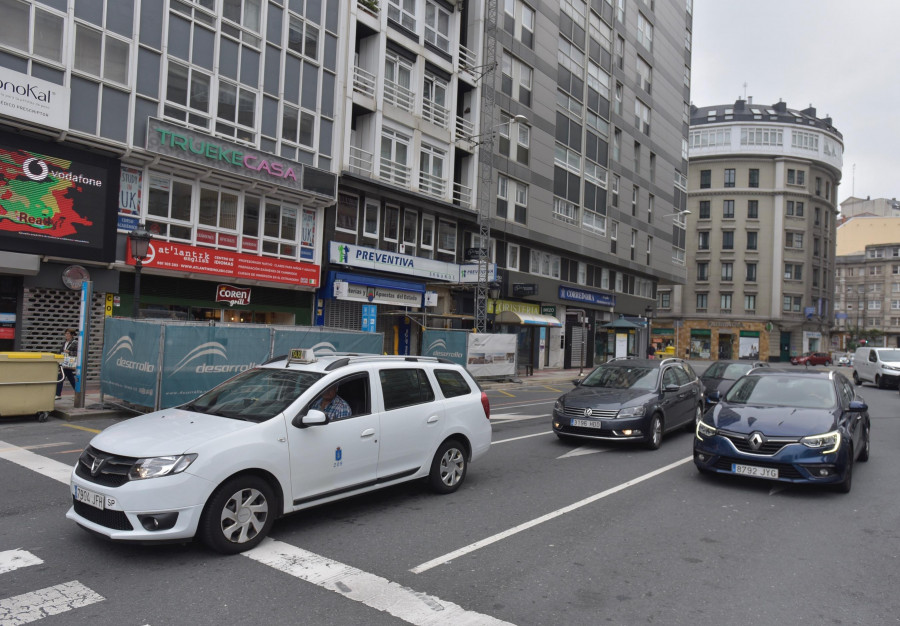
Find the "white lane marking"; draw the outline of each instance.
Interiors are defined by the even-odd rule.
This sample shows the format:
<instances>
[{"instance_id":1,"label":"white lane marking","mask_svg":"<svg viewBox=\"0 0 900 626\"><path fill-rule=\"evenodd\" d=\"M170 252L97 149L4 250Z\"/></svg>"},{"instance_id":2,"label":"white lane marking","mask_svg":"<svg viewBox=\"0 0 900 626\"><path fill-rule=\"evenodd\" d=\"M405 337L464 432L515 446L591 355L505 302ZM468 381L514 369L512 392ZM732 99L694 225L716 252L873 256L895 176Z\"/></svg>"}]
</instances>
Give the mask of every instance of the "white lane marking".
<instances>
[{"instance_id":1,"label":"white lane marking","mask_svg":"<svg viewBox=\"0 0 900 626\"><path fill-rule=\"evenodd\" d=\"M61 446L64 445L71 445L71 442L57 442L53 443L38 444L20 447L19 449L23 449L30 450ZM8 450L6 449L0 449L0 453ZM16 450L16 447L11 448Z\"/></svg>"},{"instance_id":2,"label":"white lane marking","mask_svg":"<svg viewBox=\"0 0 900 626\"><path fill-rule=\"evenodd\" d=\"M421 573L489 545L578 509L592 503L661 474L693 460L693 455L685 458L594 495L514 527L491 536L412 568L411 572L417 574Z\"/></svg>"},{"instance_id":3,"label":"white lane marking","mask_svg":"<svg viewBox=\"0 0 900 626\"><path fill-rule=\"evenodd\" d=\"M18 549L0 552L0 574L4 574L19 568L35 565L43 563L43 560L24 550Z\"/></svg>"},{"instance_id":4,"label":"white lane marking","mask_svg":"<svg viewBox=\"0 0 900 626\"><path fill-rule=\"evenodd\" d=\"M528 438L545 435L552 434L552 431L547 431L538 433L511 438L497 441L493 441L491 445L497 445L503 443L515 441Z\"/></svg>"},{"instance_id":5,"label":"white lane marking","mask_svg":"<svg viewBox=\"0 0 900 626\"><path fill-rule=\"evenodd\" d=\"M0 441L0 457L65 484L69 483L72 470L72 465L50 459L13 445Z\"/></svg>"},{"instance_id":6,"label":"white lane marking","mask_svg":"<svg viewBox=\"0 0 900 626\"><path fill-rule=\"evenodd\" d=\"M509 409L518 408L522 408L552 404L556 402L555 398L554 400L550 400L538 402L516 403L502 403L502 408L499 402L498 404L498 408Z\"/></svg>"},{"instance_id":7,"label":"white lane marking","mask_svg":"<svg viewBox=\"0 0 900 626\"><path fill-rule=\"evenodd\" d=\"M6 599L0 600L0 623L4 626L16 626L30 623L52 615L56 615L74 609L82 607L105 600L101 596L77 581L72 581Z\"/></svg>"},{"instance_id":8,"label":"white lane marking","mask_svg":"<svg viewBox=\"0 0 900 626\"><path fill-rule=\"evenodd\" d=\"M570 451L558 457L557 456L557 460L567 458L580 456L604 452L608 451L610 449L602 449L594 447L583 446Z\"/></svg>"},{"instance_id":9,"label":"white lane marking","mask_svg":"<svg viewBox=\"0 0 900 626\"><path fill-rule=\"evenodd\" d=\"M340 594L347 598L392 615L409 623L428 625L444 624L480 626L485 625L504 625L508 623L483 614L466 610L458 605L413 590L383 578L285 543L266 538L259 546L242 554L252 559L303 580Z\"/></svg>"}]
</instances>

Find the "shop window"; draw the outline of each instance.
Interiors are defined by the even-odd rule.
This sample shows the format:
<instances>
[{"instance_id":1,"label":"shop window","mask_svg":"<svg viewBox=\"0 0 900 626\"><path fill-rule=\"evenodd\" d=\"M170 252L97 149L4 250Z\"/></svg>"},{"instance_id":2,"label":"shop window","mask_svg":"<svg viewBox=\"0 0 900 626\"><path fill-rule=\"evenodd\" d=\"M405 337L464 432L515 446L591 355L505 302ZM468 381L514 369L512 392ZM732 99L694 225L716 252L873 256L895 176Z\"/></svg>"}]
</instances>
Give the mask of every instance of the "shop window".
<instances>
[{"instance_id":1,"label":"shop window","mask_svg":"<svg viewBox=\"0 0 900 626\"><path fill-rule=\"evenodd\" d=\"M128 84L130 43L103 32L78 23L75 32L75 44L74 69L103 79L121 84Z\"/></svg>"},{"instance_id":2,"label":"shop window","mask_svg":"<svg viewBox=\"0 0 900 626\"><path fill-rule=\"evenodd\" d=\"M224 81L219 80L216 133L250 142L255 141L256 94L252 91Z\"/></svg>"},{"instance_id":3,"label":"shop window","mask_svg":"<svg viewBox=\"0 0 900 626\"><path fill-rule=\"evenodd\" d=\"M291 15L289 23L288 40L287 48L291 51L313 60L318 60L319 34L319 29L316 25Z\"/></svg>"},{"instance_id":4,"label":"shop window","mask_svg":"<svg viewBox=\"0 0 900 626\"><path fill-rule=\"evenodd\" d=\"M405 209L403 219L403 227L402 234L404 250L404 254L414 255L417 243L418 227L418 214L416 210Z\"/></svg>"},{"instance_id":5,"label":"shop window","mask_svg":"<svg viewBox=\"0 0 900 626\"><path fill-rule=\"evenodd\" d=\"M224 189L211 188L203 186L200 190L198 224L196 238L197 243L207 245L214 245L229 248L237 248L237 218L239 197L237 192Z\"/></svg>"},{"instance_id":6,"label":"shop window","mask_svg":"<svg viewBox=\"0 0 900 626\"><path fill-rule=\"evenodd\" d=\"M211 79L209 75L192 67L169 61L168 66L166 92L166 103L164 109L164 115L171 118L197 126L208 128L209 124L209 98L211 86Z\"/></svg>"},{"instance_id":7,"label":"shop window","mask_svg":"<svg viewBox=\"0 0 900 626\"><path fill-rule=\"evenodd\" d=\"M296 248L298 233L299 209L294 206L284 205L267 200L265 204L263 228L262 251L263 255L270 255L294 258L298 255Z\"/></svg>"},{"instance_id":8,"label":"shop window","mask_svg":"<svg viewBox=\"0 0 900 626\"><path fill-rule=\"evenodd\" d=\"M443 254L455 257L456 253L456 246L457 228L456 224L443 220L439 220L438 229L438 251Z\"/></svg>"},{"instance_id":9,"label":"shop window","mask_svg":"<svg viewBox=\"0 0 900 626\"><path fill-rule=\"evenodd\" d=\"M508 244L507 249L507 255L506 259L507 265L507 269L518 271L520 264L520 257L521 249L519 245L515 244Z\"/></svg>"},{"instance_id":10,"label":"shop window","mask_svg":"<svg viewBox=\"0 0 900 626\"><path fill-rule=\"evenodd\" d=\"M315 147L315 115L284 103L283 107L282 118L282 139L287 142L311 148Z\"/></svg>"},{"instance_id":11,"label":"shop window","mask_svg":"<svg viewBox=\"0 0 900 626\"><path fill-rule=\"evenodd\" d=\"M0 21L0 42L5 46L30 56L34 55L61 64L64 38L65 22L64 15L48 11L31 3L14 0L1 0L0 6L4 18Z\"/></svg>"}]
</instances>

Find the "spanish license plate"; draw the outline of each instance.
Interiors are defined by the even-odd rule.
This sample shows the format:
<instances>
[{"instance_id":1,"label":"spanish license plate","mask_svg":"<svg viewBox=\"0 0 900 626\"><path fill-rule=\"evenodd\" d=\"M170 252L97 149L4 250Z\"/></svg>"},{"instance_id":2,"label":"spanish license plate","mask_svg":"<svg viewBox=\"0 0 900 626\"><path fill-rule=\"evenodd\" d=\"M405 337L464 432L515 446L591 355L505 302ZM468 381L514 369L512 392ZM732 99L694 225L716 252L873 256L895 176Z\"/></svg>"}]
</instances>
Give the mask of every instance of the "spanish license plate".
<instances>
[{"instance_id":1,"label":"spanish license plate","mask_svg":"<svg viewBox=\"0 0 900 626\"><path fill-rule=\"evenodd\" d=\"M75 484L75 498L76 500L101 510L105 510L105 495L82 488Z\"/></svg>"},{"instance_id":2,"label":"spanish license plate","mask_svg":"<svg viewBox=\"0 0 900 626\"><path fill-rule=\"evenodd\" d=\"M595 420L571 419L570 424L571 426L578 427L598 429L602 429L602 422Z\"/></svg>"},{"instance_id":3,"label":"spanish license plate","mask_svg":"<svg viewBox=\"0 0 900 626\"><path fill-rule=\"evenodd\" d=\"M744 465L740 464L732 464L732 471L737 474L755 477L773 479L777 479L779 476L779 469Z\"/></svg>"}]
</instances>

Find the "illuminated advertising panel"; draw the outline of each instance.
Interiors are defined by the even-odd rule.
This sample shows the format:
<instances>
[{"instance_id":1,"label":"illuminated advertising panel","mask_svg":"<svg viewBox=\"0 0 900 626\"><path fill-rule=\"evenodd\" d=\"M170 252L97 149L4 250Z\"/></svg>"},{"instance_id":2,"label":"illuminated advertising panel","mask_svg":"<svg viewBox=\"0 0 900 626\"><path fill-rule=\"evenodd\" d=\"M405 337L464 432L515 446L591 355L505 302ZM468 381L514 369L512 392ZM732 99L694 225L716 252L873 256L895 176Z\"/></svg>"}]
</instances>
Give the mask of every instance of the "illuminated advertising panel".
<instances>
[{"instance_id":1,"label":"illuminated advertising panel","mask_svg":"<svg viewBox=\"0 0 900 626\"><path fill-rule=\"evenodd\" d=\"M15 134L0 133L0 249L16 252L109 262L115 260L116 183L118 175L118 161L58 145L31 140Z\"/></svg>"}]
</instances>

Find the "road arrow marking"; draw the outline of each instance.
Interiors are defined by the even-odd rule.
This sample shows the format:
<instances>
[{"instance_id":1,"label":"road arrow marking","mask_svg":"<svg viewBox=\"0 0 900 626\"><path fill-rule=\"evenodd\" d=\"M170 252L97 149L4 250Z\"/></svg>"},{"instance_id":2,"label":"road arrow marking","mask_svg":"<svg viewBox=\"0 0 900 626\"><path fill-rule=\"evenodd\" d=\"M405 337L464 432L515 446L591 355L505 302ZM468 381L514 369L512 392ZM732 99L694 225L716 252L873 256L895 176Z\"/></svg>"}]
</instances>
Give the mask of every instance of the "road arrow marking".
<instances>
[{"instance_id":1,"label":"road arrow marking","mask_svg":"<svg viewBox=\"0 0 900 626\"><path fill-rule=\"evenodd\" d=\"M603 452L607 451L607 449L600 449L595 447L591 447L583 446L566 453L561 456L557 457L557 460L571 457L575 457Z\"/></svg>"}]
</instances>

